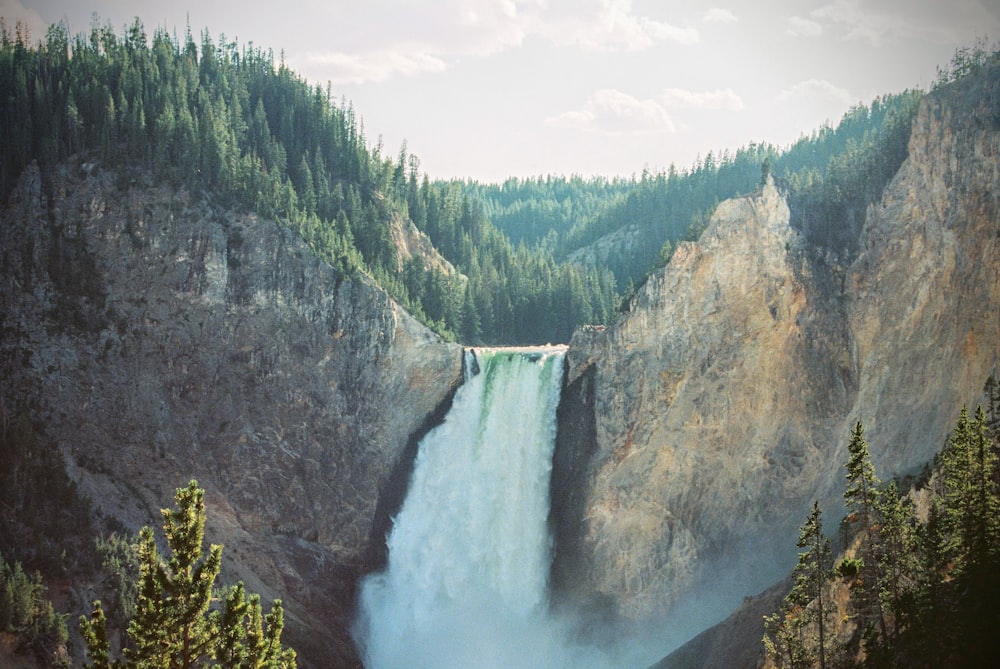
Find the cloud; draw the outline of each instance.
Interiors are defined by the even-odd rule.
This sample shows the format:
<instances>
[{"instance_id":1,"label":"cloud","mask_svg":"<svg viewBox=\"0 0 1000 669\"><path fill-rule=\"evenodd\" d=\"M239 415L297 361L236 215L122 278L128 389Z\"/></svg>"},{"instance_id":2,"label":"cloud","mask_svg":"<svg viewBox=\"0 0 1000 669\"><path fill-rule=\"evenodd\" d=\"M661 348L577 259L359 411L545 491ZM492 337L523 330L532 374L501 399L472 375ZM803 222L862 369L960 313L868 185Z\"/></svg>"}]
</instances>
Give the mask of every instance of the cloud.
<instances>
[{"instance_id":1,"label":"cloud","mask_svg":"<svg viewBox=\"0 0 1000 669\"><path fill-rule=\"evenodd\" d=\"M434 3L387 3L382 0L370 0L352 9L330 14L328 20L337 21L333 48L305 49L296 56L302 62L322 68L323 78L338 84L354 84L383 81L395 76L413 76L444 71L463 56L483 57L520 46L529 34L537 31L545 0L438 0ZM327 8L319 5L316 12L326 12Z\"/></svg>"},{"instance_id":2,"label":"cloud","mask_svg":"<svg viewBox=\"0 0 1000 669\"><path fill-rule=\"evenodd\" d=\"M812 20L796 16L787 19L786 35L787 34L797 37L816 37L822 35L824 31L822 24Z\"/></svg>"},{"instance_id":3,"label":"cloud","mask_svg":"<svg viewBox=\"0 0 1000 669\"><path fill-rule=\"evenodd\" d=\"M877 11L862 11L858 0L836 0L809 13L813 18L838 25L845 31L845 38L849 40L858 40L867 42L873 46L880 46L894 34L906 30L903 25L909 20L903 15L892 17Z\"/></svg>"},{"instance_id":4,"label":"cloud","mask_svg":"<svg viewBox=\"0 0 1000 669\"><path fill-rule=\"evenodd\" d=\"M394 76L410 76L444 71L461 58L467 56L483 57L520 47L528 38L534 37L559 47L571 46L598 51L641 51L661 42L689 45L700 41L699 31L691 27L683 27L637 12L629 0L441 0L434 3L401 3L377 9L358 9L337 17L336 48L304 50L298 57L303 61L323 68L323 77L335 83L359 83L384 80ZM377 5L384 0L368 0Z\"/></svg>"},{"instance_id":5,"label":"cloud","mask_svg":"<svg viewBox=\"0 0 1000 669\"><path fill-rule=\"evenodd\" d=\"M733 23L738 21L737 17L730 10L722 8L712 8L707 11L702 20L707 23Z\"/></svg>"},{"instance_id":6,"label":"cloud","mask_svg":"<svg viewBox=\"0 0 1000 669\"><path fill-rule=\"evenodd\" d=\"M586 102L582 110L567 112L545 120L547 124L556 127L563 127L592 132L617 135L671 133L675 131L675 124L665 109L655 100L641 100L620 91L612 89L604 89L594 92Z\"/></svg>"},{"instance_id":7,"label":"cloud","mask_svg":"<svg viewBox=\"0 0 1000 669\"><path fill-rule=\"evenodd\" d=\"M916 2L906 0L831 0L811 11L807 17L793 17L788 20L788 33L799 36L817 36L817 27L825 34L835 34L845 40L865 43L875 47L892 45L901 41L924 40L942 44L967 41L971 35L989 33L1000 29L1000 21L995 11L990 9L990 3L982 0L950 0L946 2Z\"/></svg>"},{"instance_id":8,"label":"cloud","mask_svg":"<svg viewBox=\"0 0 1000 669\"><path fill-rule=\"evenodd\" d=\"M845 89L837 86L825 80L813 79L808 79L783 90L778 96L779 102L790 102L801 100L813 103L818 106L833 103L839 105L848 106L856 102L855 98Z\"/></svg>"},{"instance_id":9,"label":"cloud","mask_svg":"<svg viewBox=\"0 0 1000 669\"><path fill-rule=\"evenodd\" d=\"M664 105L669 108L689 108L705 110L739 110L744 108L744 100L730 88L724 89L698 92L681 89L669 88L662 92L660 98Z\"/></svg>"},{"instance_id":10,"label":"cloud","mask_svg":"<svg viewBox=\"0 0 1000 669\"><path fill-rule=\"evenodd\" d=\"M303 59L308 63L321 66L330 74L330 79L334 84L374 82L384 81L394 75L411 76L423 73L444 71L447 67L446 61L416 44L409 48L403 47L395 49L363 53L325 52L306 52Z\"/></svg>"},{"instance_id":11,"label":"cloud","mask_svg":"<svg viewBox=\"0 0 1000 669\"><path fill-rule=\"evenodd\" d=\"M631 0L601 0L598 7L587 8L583 2L573 4L575 14L553 18L551 13L540 28L540 32L557 45L573 44L588 49L603 51L640 51L648 48L657 42L667 41L682 45L690 45L700 41L700 34L692 27L679 27L667 22L634 13Z\"/></svg>"}]
</instances>

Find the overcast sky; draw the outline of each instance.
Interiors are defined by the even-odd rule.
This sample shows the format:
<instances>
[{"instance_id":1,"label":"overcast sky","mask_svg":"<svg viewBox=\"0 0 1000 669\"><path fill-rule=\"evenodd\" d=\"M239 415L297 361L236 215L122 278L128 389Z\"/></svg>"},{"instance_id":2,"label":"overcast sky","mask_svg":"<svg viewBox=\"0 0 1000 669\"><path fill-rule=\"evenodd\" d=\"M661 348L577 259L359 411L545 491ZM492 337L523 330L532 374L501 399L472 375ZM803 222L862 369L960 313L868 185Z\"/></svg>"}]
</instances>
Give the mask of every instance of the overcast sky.
<instances>
[{"instance_id":1,"label":"overcast sky","mask_svg":"<svg viewBox=\"0 0 1000 669\"><path fill-rule=\"evenodd\" d=\"M162 26L182 37L188 22L197 37L206 27L212 35L283 52L288 65L311 83L331 84L335 97L345 96L364 120L370 143L382 136L386 153L396 155L404 139L431 177L469 177L485 181L542 174L633 175L646 168L687 167L710 151L733 150L754 140L786 145L828 120L835 123L851 105L912 87L927 88L958 47L971 45L977 37L1000 38L1000 1L987 0L571 0L203 0L199 2L140 0L0 0L1 14L9 24L21 19L39 37L50 23L67 21L71 34L89 30L94 13L120 30L138 15L149 33Z\"/></svg>"}]
</instances>

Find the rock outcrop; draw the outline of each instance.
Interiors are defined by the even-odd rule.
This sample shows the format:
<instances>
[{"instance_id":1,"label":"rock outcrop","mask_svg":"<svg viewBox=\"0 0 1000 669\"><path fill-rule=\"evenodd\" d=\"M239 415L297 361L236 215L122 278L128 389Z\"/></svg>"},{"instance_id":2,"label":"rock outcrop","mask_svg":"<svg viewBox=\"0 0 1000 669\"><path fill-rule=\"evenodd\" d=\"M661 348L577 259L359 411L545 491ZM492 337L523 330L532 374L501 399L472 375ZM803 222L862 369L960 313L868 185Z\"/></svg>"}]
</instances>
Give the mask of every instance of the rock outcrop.
<instances>
[{"instance_id":1,"label":"rock outcrop","mask_svg":"<svg viewBox=\"0 0 1000 669\"><path fill-rule=\"evenodd\" d=\"M299 649L303 666L352 666L358 663L348 632L357 576L370 568L371 544L382 540L374 530L377 505L404 456L408 439L448 398L461 379L461 347L441 342L368 280L339 278L287 229L253 215L217 209L185 191L151 183L144 175L113 174L73 161L55 170L28 169L9 199L0 228L0 300L3 316L0 358L4 412L29 414L62 449L69 473L99 512L134 531L142 524L160 525L157 509L171 505L173 490L195 477L207 491L209 541L224 543L224 578L245 580L249 590L284 599L289 625L285 638Z\"/></svg>"},{"instance_id":2,"label":"rock outcrop","mask_svg":"<svg viewBox=\"0 0 1000 669\"><path fill-rule=\"evenodd\" d=\"M569 348L569 387L579 389L578 413L593 405L594 438L584 459L557 454L555 478L584 479L576 504L555 511L558 547L553 580L564 598L602 603L614 618L643 621L666 619L696 631L783 575L795 556L795 532L813 499L821 499L834 519L839 517L848 432L856 419L864 420L874 463L884 478L920 468L943 444L961 404L977 401L1000 356L1000 72L995 67L988 75L953 85L925 97L915 121L907 159L877 205L870 207L855 258L837 259L809 246L793 225L784 199L771 182L755 195L722 203L699 242L679 245L669 266L651 277L622 321L613 327L578 331Z\"/></svg>"}]
</instances>

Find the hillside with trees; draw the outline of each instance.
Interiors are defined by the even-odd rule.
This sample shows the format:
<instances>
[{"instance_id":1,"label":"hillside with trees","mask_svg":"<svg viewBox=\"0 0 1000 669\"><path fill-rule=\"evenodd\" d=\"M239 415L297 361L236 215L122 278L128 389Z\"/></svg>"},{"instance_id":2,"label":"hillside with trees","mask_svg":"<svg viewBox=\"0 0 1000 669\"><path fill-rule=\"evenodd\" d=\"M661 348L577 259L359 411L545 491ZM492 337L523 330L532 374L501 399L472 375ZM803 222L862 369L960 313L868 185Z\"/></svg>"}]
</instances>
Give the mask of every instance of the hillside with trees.
<instances>
[{"instance_id":1,"label":"hillside with trees","mask_svg":"<svg viewBox=\"0 0 1000 669\"><path fill-rule=\"evenodd\" d=\"M369 145L362 123L349 102L335 99L330 89L310 86L271 52L203 34L198 42L189 31L181 41L159 28L150 38L138 20L120 36L109 26L96 24L88 35L70 36L63 25L55 25L34 45L20 27L0 30L0 87L9 92L0 102L0 190L6 194L31 160L48 167L79 152L123 173L141 168L224 207L234 207L284 222L308 241L315 252L348 278L360 271L369 275L413 313L446 337L473 343L505 343L566 340L578 324L610 320L614 313L615 287L606 271L556 263L550 253L517 247L483 215L482 205L457 187L420 178L419 160L402 149L396 159ZM391 224L394 217L410 218L467 278L449 275L417 259L404 263L392 239Z\"/></svg>"},{"instance_id":2,"label":"hillside with trees","mask_svg":"<svg viewBox=\"0 0 1000 669\"><path fill-rule=\"evenodd\" d=\"M678 241L698 238L719 201L756 190L765 171L772 172L789 196L794 221L815 243L839 253L851 253L867 205L876 200L906 154L906 139L920 93L913 90L852 108L835 127L827 125L785 149L755 142L732 153L710 153L690 167L614 179L553 176L509 180L499 185L431 180L404 144L395 157L369 141L362 120L349 102L300 78L273 52L202 34L199 41L188 31L181 40L158 28L150 37L138 20L121 34L97 22L88 34L70 36L63 25L55 25L35 44L19 27L4 26L0 38L0 86L11 93L0 100L0 189L7 194L28 162L52 165L77 153L124 172L141 168L224 207L235 207L284 222L345 277L367 273L415 315L445 337L467 343L510 344L568 340L576 326L614 322L619 308L651 271L666 263ZM403 258L392 237L393 220L410 220L459 271L450 274L420 255ZM630 248L614 250L598 264L579 261L579 251L623 229L634 235Z\"/></svg>"},{"instance_id":3,"label":"hillside with trees","mask_svg":"<svg viewBox=\"0 0 1000 669\"><path fill-rule=\"evenodd\" d=\"M1000 649L994 636L1000 620L995 603L1000 594L1000 451L997 384L991 376L986 385L989 409L978 408L972 414L963 406L946 447L918 480L881 482L874 468L860 421L851 433L844 498L848 514L841 527L840 540L845 546L835 562L817 504L801 528L799 560L780 610L765 618L764 645L768 666L784 668L830 667L988 667L1000 662Z\"/></svg>"}]
</instances>

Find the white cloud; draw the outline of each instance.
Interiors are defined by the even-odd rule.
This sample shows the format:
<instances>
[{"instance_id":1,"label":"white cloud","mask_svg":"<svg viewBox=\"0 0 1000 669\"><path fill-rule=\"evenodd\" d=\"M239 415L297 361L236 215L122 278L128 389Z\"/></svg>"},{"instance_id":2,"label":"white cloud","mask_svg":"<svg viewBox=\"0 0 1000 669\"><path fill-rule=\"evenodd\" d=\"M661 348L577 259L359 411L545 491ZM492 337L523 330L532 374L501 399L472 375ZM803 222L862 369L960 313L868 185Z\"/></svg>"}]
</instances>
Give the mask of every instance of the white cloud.
<instances>
[{"instance_id":1,"label":"white cloud","mask_svg":"<svg viewBox=\"0 0 1000 669\"><path fill-rule=\"evenodd\" d=\"M328 40L337 46L328 50L319 49L305 50L297 57L303 62L322 68L322 77L336 83L354 84L383 81L394 76L406 76L442 72L461 56L486 56L520 46L528 35L537 31L544 0L440 0L433 3L397 3L377 9L370 7L349 10L329 17L338 21L334 39Z\"/></svg>"},{"instance_id":2,"label":"white cloud","mask_svg":"<svg viewBox=\"0 0 1000 669\"><path fill-rule=\"evenodd\" d=\"M594 93L586 102L582 110L566 112L560 115L546 119L547 124L557 127L566 127L591 132L610 134L650 134L675 132L675 124L665 109L655 100L641 100L620 91L612 89L602 89Z\"/></svg>"},{"instance_id":3,"label":"white cloud","mask_svg":"<svg viewBox=\"0 0 1000 669\"><path fill-rule=\"evenodd\" d=\"M338 83L362 83L366 81L382 81L393 76L408 76L445 71L462 56L482 57L519 47L531 36L558 46L574 46L597 51L641 51L663 41L686 45L698 42L700 33L692 27L680 27L669 22L638 13L629 0L442 0L438 2L394 5L383 12L355 12L340 19L334 48L328 51L314 49L299 56L304 62L324 67L322 78ZM384 18L378 24L370 22L378 15Z\"/></svg>"},{"instance_id":4,"label":"white cloud","mask_svg":"<svg viewBox=\"0 0 1000 669\"><path fill-rule=\"evenodd\" d=\"M824 31L822 24L812 20L796 16L792 16L787 21L786 34L798 37L816 37L822 35Z\"/></svg>"},{"instance_id":5,"label":"white cloud","mask_svg":"<svg viewBox=\"0 0 1000 669\"><path fill-rule=\"evenodd\" d=\"M739 110L745 107L743 99L730 88L711 91L704 91L698 92L674 88L669 88L662 92L660 98L665 106L669 108L690 108L706 110Z\"/></svg>"},{"instance_id":6,"label":"white cloud","mask_svg":"<svg viewBox=\"0 0 1000 669\"><path fill-rule=\"evenodd\" d=\"M438 56L428 52L421 46L413 45L409 47L397 47L396 49L364 53L322 52L309 52L304 55L304 60L310 64L323 66L329 74L329 78L334 84L374 82L383 81L394 75L410 76L427 72L441 72L447 68L447 64Z\"/></svg>"},{"instance_id":7,"label":"white cloud","mask_svg":"<svg viewBox=\"0 0 1000 669\"><path fill-rule=\"evenodd\" d=\"M880 46L893 34L905 29L904 25L908 20L905 15L889 16L878 12L862 10L857 0L835 0L835 2L823 6L811 12L813 18L838 25L846 31L845 38L849 40L859 40L867 42L874 46Z\"/></svg>"},{"instance_id":8,"label":"white cloud","mask_svg":"<svg viewBox=\"0 0 1000 669\"><path fill-rule=\"evenodd\" d=\"M738 21L737 17L730 10L722 8L712 8L707 11L702 20L708 23L733 23Z\"/></svg>"},{"instance_id":9,"label":"white cloud","mask_svg":"<svg viewBox=\"0 0 1000 669\"><path fill-rule=\"evenodd\" d=\"M584 3L574 3L568 16L554 17L554 11L545 16L545 23L539 27L539 32L558 45L572 44L589 49L605 51L639 51L651 47L655 42L668 41L687 46L701 40L698 31L691 27L680 27L667 22L636 14L633 10L631 0L601 0L598 7L587 8Z\"/></svg>"},{"instance_id":10,"label":"white cloud","mask_svg":"<svg viewBox=\"0 0 1000 669\"><path fill-rule=\"evenodd\" d=\"M790 102L798 100L804 100L819 105L833 103L839 105L848 106L857 101L848 91L825 80L815 79L808 79L783 90L778 96L778 100L782 102Z\"/></svg>"},{"instance_id":11,"label":"white cloud","mask_svg":"<svg viewBox=\"0 0 1000 669\"><path fill-rule=\"evenodd\" d=\"M811 22L821 27L825 33L834 33L847 40L866 43L876 48L909 40L925 40L940 44L968 41L973 35L990 33L1000 27L1000 18L995 9L990 11L991 0L950 0L946 2L898 0L831 0L810 12L808 18L794 17L789 20L789 34L796 29L815 29L804 22Z\"/></svg>"}]
</instances>

